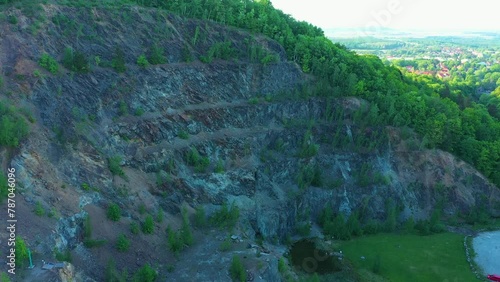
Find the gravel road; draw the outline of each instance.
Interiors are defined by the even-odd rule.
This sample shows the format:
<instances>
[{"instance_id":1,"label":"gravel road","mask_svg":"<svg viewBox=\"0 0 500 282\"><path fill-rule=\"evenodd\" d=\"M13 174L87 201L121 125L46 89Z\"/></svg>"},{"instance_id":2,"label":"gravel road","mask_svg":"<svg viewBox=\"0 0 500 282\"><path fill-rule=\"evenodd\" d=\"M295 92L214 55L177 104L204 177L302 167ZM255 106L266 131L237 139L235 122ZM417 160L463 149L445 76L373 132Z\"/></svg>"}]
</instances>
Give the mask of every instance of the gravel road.
<instances>
[{"instance_id":1,"label":"gravel road","mask_svg":"<svg viewBox=\"0 0 500 282\"><path fill-rule=\"evenodd\" d=\"M481 233L473 239L473 248L476 253L475 262L481 267L485 274L496 274L500 275L500 231L495 231L491 232L487 232Z\"/></svg>"}]
</instances>

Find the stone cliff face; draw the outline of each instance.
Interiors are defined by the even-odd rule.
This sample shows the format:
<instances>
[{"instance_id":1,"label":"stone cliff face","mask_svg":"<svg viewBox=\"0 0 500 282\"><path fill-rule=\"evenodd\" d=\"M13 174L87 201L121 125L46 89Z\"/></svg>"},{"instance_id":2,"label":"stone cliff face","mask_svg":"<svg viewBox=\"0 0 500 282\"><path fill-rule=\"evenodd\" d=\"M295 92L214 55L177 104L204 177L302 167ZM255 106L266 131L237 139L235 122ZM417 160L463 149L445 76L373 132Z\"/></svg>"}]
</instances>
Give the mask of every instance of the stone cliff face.
<instances>
[{"instance_id":1,"label":"stone cliff face","mask_svg":"<svg viewBox=\"0 0 500 282\"><path fill-rule=\"evenodd\" d=\"M274 41L211 23L182 19L174 15L143 9L129 8L120 13L111 10L89 9L90 13L81 13L76 9L45 5L46 18L59 20L45 21L36 33L27 31L31 20L16 10L11 10L21 19L18 26L1 23L0 61L8 86L4 93L15 91L22 95L9 95L12 100L31 109L36 119L30 137L16 150L2 153L2 163L16 168L25 215L28 219L20 231L40 254L50 254L54 246L61 251L68 248L75 254L76 269L84 269L92 276L98 277L107 256L101 250L89 251L82 248L82 223L86 213L104 220L93 223L95 232L107 240L128 227L128 223L105 228L105 209L110 202L118 202L128 220L141 219L140 208L155 212L161 207L175 225L181 205L204 206L208 214L224 202L235 203L241 210L240 231L251 241L258 235L276 243L295 233L296 223L310 220L314 222L325 207L348 214L363 207L371 217L381 219L385 217L385 202L390 197L401 207L400 218L427 218L438 203L442 203L445 214L449 216L465 212L480 204L498 216L499 190L469 165L444 152L411 146L408 140L419 141L415 137L403 138L400 129L388 128L379 129L383 136L379 149L351 150L349 146L335 144L340 135L350 144L360 135L372 132L360 132L352 117L354 112L363 108L363 101L351 98L328 99L307 97L304 93L312 79L301 72L297 65L286 60L283 49ZM87 74L76 74L65 71L54 76L42 69L42 77L33 75L39 56L45 52L61 59L65 46L70 46L92 58L110 62L116 47L123 49L128 70L123 75L91 61L92 71ZM231 42L240 56L233 60L215 60L211 63L185 62L185 49L195 58L205 54L212 44L225 40ZM169 63L141 68L135 65L137 57L154 44L164 49ZM161 244L164 233L138 240L144 251L128 255L131 259L121 262L127 266L134 255L149 260L167 259L158 254L145 256ZM278 61L265 65L254 62L247 55L249 41L277 57ZM36 220L31 212L35 202L57 210L60 218ZM319 168L323 184L314 187L299 180L309 168ZM193 151L209 160L207 167L200 168L187 161ZM110 160L118 156L125 177L114 176L109 169ZM277 279L275 266L266 273ZM209 272L199 279L216 279ZM199 30L199 42L194 43L195 31Z\"/></svg>"}]
</instances>

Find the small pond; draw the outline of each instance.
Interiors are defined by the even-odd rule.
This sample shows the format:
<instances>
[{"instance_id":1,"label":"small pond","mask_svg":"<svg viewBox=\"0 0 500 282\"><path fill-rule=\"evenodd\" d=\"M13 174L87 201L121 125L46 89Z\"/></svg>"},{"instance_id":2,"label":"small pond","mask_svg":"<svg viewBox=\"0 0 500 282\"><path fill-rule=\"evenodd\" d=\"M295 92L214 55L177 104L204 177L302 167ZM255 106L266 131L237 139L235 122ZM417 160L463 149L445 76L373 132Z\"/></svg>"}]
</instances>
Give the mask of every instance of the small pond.
<instances>
[{"instance_id":1,"label":"small pond","mask_svg":"<svg viewBox=\"0 0 500 282\"><path fill-rule=\"evenodd\" d=\"M290 254L292 263L296 268L302 271L309 273L314 273L323 274L336 272L341 270L341 264L337 256L331 255L326 251L317 248L315 243L309 240L300 240L293 244L290 250Z\"/></svg>"}]
</instances>

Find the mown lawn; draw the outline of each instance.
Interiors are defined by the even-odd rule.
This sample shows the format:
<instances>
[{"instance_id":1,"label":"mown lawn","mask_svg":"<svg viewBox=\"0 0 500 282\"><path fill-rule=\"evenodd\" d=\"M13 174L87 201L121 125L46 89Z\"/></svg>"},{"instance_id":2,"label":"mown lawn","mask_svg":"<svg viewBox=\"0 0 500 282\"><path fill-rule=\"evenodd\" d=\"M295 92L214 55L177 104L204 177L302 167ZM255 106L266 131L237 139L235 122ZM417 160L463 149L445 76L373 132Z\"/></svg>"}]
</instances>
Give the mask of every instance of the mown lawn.
<instances>
[{"instance_id":1,"label":"mown lawn","mask_svg":"<svg viewBox=\"0 0 500 282\"><path fill-rule=\"evenodd\" d=\"M443 233L429 236L385 234L374 235L358 238L341 244L340 248L344 254L357 268L364 269L373 270L378 256L379 256L380 267L379 274L390 281L458 281L478 281L471 271L466 259L462 235L451 233ZM365 259L360 259L363 255Z\"/></svg>"}]
</instances>

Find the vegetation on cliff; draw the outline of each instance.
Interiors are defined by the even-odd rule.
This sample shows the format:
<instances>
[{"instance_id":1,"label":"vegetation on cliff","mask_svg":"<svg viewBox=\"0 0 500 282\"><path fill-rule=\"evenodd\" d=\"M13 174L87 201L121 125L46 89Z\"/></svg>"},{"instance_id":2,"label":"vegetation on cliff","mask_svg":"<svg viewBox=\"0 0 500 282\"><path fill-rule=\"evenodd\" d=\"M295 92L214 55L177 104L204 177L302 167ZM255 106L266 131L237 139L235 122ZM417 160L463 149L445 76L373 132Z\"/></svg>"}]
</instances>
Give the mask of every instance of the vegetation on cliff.
<instances>
[{"instance_id":1,"label":"vegetation on cliff","mask_svg":"<svg viewBox=\"0 0 500 282\"><path fill-rule=\"evenodd\" d=\"M122 5L137 5L168 10L184 17L215 21L225 25L241 28L254 33L261 33L275 40L283 46L289 59L298 63L304 72L314 75L316 79L315 86L310 89L309 95L333 97L348 96L362 97L370 102L377 119L371 121L373 125L409 126L422 136L428 148L439 148L455 154L476 167L496 185L500 185L500 122L490 115L486 107L478 103L472 103L466 107L448 95L450 89L442 82L423 76L404 76L397 68L385 66L379 58L374 56L359 56L339 44L335 44L325 37L322 30L308 23L298 21L274 8L270 1L230 0L217 1L201 0L160 1L154 0L125 0L112 2L67 0L55 2L59 4L83 7L118 7ZM227 41L214 44L207 54L197 59L209 63L214 59L230 59L239 56L231 47L231 42ZM67 50L68 56L64 63L71 69L84 72L88 70L87 61L83 54ZM117 49L111 66L119 72L126 71L122 51ZM30 1L4 1L36 11ZM162 54L157 51L150 56L149 61L162 61ZM191 42L196 43L201 35L196 31ZM18 137L4 141L10 144L17 144ZM142 58L140 65L147 65ZM267 61L264 55L261 60Z\"/></svg>"}]
</instances>

